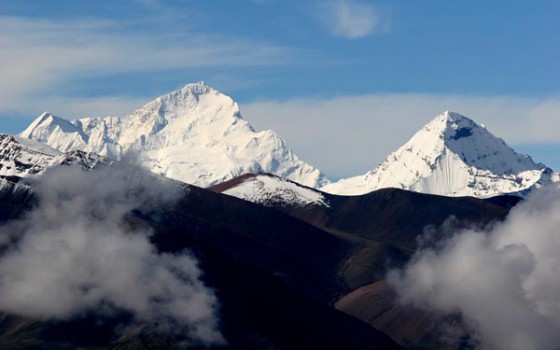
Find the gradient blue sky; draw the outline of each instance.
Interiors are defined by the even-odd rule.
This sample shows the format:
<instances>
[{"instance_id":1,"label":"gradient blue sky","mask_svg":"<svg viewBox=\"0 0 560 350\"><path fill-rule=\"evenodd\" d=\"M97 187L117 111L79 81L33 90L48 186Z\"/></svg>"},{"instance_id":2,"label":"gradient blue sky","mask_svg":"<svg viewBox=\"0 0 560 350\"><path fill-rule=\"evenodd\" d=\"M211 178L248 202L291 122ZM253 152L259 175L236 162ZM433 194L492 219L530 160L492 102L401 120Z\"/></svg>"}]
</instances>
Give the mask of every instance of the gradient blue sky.
<instances>
[{"instance_id":1,"label":"gradient blue sky","mask_svg":"<svg viewBox=\"0 0 560 350\"><path fill-rule=\"evenodd\" d=\"M554 168L560 169L560 22L560 1L454 1L446 0L412 1L307 0L293 1L266 0L206 1L127 0L122 1L2 0L0 17L0 132L17 133L42 111L47 110L66 118L94 115L118 115L127 113L156 97L190 82L203 80L237 100L245 117L258 128L272 128L285 138L300 157L322 169L333 178L357 174L373 167L433 117L445 110L454 110L482 123L517 149Z\"/></svg>"}]
</instances>

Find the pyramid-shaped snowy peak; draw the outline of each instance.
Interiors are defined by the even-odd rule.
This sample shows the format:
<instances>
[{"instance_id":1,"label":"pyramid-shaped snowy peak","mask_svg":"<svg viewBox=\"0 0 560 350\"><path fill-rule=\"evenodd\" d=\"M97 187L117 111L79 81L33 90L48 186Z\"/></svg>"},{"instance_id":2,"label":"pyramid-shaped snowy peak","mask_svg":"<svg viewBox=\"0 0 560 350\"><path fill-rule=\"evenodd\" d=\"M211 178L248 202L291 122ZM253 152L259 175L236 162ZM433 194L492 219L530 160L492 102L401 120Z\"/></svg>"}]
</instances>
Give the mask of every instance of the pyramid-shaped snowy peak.
<instances>
[{"instance_id":1,"label":"pyramid-shaped snowy peak","mask_svg":"<svg viewBox=\"0 0 560 350\"><path fill-rule=\"evenodd\" d=\"M423 127L404 145L395 152L389 155L385 161L365 175L344 179L326 186L322 190L336 194L363 194L377 189L391 187L406 189L419 192L451 196L469 196L486 197L501 194L526 194L532 189L559 180L559 175L542 164L536 163L527 155L518 154L501 139L494 136L484 127L477 124L469 118L453 112L444 112Z\"/></svg>"}]
</instances>

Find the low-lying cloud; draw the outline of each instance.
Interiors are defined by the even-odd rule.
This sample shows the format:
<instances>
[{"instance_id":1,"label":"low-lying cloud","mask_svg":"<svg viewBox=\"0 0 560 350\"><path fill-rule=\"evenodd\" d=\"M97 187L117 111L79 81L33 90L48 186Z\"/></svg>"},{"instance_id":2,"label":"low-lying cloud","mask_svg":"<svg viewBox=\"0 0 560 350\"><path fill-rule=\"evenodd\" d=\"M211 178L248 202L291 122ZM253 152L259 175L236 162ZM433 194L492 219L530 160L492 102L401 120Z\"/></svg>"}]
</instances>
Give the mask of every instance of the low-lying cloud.
<instances>
[{"instance_id":1,"label":"low-lying cloud","mask_svg":"<svg viewBox=\"0 0 560 350\"><path fill-rule=\"evenodd\" d=\"M127 223L126 218L133 209L147 210L172 203L183 190L166 180L124 167L109 167L89 172L73 167L62 166L47 171L33 187L39 201L37 206L22 219L0 227L0 240L3 252L0 256L0 311L45 319L66 320L92 313L102 317L115 315L124 312L131 315L136 322L157 324L164 332L172 329L197 343L208 344L222 343L223 339L217 327L217 300L213 292L200 281L201 272L194 257L185 251L179 254L159 253L149 240L152 230Z\"/></svg>"},{"instance_id":2,"label":"low-lying cloud","mask_svg":"<svg viewBox=\"0 0 560 350\"><path fill-rule=\"evenodd\" d=\"M537 192L512 210L505 222L498 224L488 232L476 230L467 230L457 233L437 246L420 250L403 270L395 270L389 273L388 281L397 291L403 303L444 314L460 312L484 349L548 349L560 347L560 186L554 185Z\"/></svg>"}]
</instances>

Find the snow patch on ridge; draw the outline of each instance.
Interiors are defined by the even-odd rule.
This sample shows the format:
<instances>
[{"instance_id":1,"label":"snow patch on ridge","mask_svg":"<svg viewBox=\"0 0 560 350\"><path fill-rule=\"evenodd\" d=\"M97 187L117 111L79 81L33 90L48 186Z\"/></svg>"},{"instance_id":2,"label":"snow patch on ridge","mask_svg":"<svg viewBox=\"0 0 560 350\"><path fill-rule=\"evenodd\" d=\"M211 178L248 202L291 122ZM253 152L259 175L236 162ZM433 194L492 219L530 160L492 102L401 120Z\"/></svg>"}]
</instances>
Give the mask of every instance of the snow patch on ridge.
<instances>
[{"instance_id":1,"label":"snow patch on ridge","mask_svg":"<svg viewBox=\"0 0 560 350\"><path fill-rule=\"evenodd\" d=\"M289 205L297 207L304 207L310 205L319 205L329 207L328 202L321 192L313 189L301 186L293 182L275 176L265 175L258 175L245 180L236 186L223 191L222 193L242 199L255 203L267 206L284 205Z\"/></svg>"}]
</instances>

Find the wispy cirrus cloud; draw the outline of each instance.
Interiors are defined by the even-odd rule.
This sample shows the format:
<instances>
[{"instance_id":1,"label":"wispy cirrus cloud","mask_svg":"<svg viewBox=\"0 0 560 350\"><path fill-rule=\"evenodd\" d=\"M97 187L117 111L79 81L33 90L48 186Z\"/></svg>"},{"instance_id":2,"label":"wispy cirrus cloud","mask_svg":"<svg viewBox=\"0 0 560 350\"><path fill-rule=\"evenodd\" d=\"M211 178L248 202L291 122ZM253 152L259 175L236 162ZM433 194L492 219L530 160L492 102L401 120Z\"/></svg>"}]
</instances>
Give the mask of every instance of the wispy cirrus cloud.
<instances>
[{"instance_id":1,"label":"wispy cirrus cloud","mask_svg":"<svg viewBox=\"0 0 560 350\"><path fill-rule=\"evenodd\" d=\"M385 21L379 9L368 3L351 0L330 0L318 3L318 17L324 26L332 35L348 39L360 39L386 29Z\"/></svg>"},{"instance_id":2,"label":"wispy cirrus cloud","mask_svg":"<svg viewBox=\"0 0 560 350\"><path fill-rule=\"evenodd\" d=\"M136 23L96 19L87 19L56 21L33 18L0 16L0 77L0 96L0 111L22 110L20 106L45 99L58 99L54 91L59 91L66 85L84 81L90 78L109 77L116 74L149 73L209 67L249 67L284 64L294 59L296 50L283 46L223 35L215 35L186 30L166 31L143 30L141 23Z\"/></svg>"}]
</instances>

